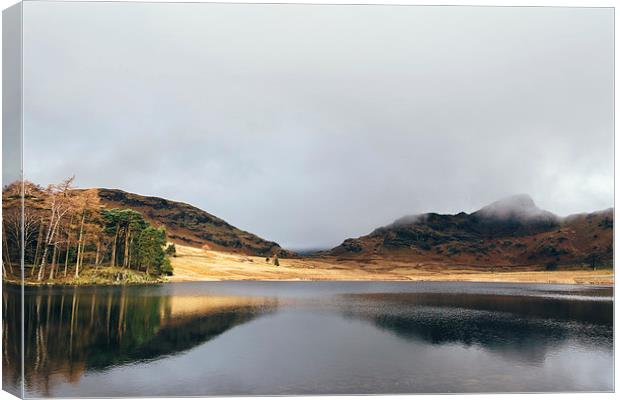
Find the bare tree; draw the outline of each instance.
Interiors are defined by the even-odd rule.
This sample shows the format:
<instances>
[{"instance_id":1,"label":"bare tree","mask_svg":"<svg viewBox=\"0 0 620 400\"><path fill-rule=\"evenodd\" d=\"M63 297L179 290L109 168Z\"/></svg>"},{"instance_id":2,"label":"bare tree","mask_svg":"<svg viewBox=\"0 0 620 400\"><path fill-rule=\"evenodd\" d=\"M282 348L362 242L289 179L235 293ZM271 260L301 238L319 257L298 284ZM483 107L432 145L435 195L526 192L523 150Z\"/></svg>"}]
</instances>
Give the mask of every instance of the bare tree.
<instances>
[{"instance_id":1,"label":"bare tree","mask_svg":"<svg viewBox=\"0 0 620 400\"><path fill-rule=\"evenodd\" d=\"M88 235L89 225L87 222L87 214L92 213L90 210L95 201L95 197L93 191L84 191L79 194L79 205L82 211L79 234L78 238L77 253L75 273L75 278L79 277L80 270L83 264L84 256L84 249Z\"/></svg>"},{"instance_id":2,"label":"bare tree","mask_svg":"<svg viewBox=\"0 0 620 400\"><path fill-rule=\"evenodd\" d=\"M47 207L49 211L49 218L47 232L45 236L45 240L37 280L41 282L45 270L50 249L55 245L56 235L63 217L73 209L74 205L70 193L74 179L73 176L56 185L49 185L45 191L47 195Z\"/></svg>"},{"instance_id":3,"label":"bare tree","mask_svg":"<svg viewBox=\"0 0 620 400\"><path fill-rule=\"evenodd\" d=\"M79 275L79 273L81 262L83 249L84 227L85 220L87 211L86 209L86 205L84 205L81 218L80 227L77 245L77 253L76 260L75 275L76 279Z\"/></svg>"},{"instance_id":4,"label":"bare tree","mask_svg":"<svg viewBox=\"0 0 620 400\"><path fill-rule=\"evenodd\" d=\"M66 241L65 252L64 269L63 276L66 277L68 268L70 251L71 247L71 231L73 227L73 224L74 216L72 216L68 226L67 225L66 234Z\"/></svg>"},{"instance_id":5,"label":"bare tree","mask_svg":"<svg viewBox=\"0 0 620 400\"><path fill-rule=\"evenodd\" d=\"M3 254L2 266L3 268L3 276L6 277L7 275L6 268L8 265L8 269L11 275L13 275L13 269L11 260L10 251L9 241L7 233L7 227L11 225L11 220L14 218L13 213L8 213L7 210L3 210L2 232L3 244L2 254Z\"/></svg>"}]
</instances>

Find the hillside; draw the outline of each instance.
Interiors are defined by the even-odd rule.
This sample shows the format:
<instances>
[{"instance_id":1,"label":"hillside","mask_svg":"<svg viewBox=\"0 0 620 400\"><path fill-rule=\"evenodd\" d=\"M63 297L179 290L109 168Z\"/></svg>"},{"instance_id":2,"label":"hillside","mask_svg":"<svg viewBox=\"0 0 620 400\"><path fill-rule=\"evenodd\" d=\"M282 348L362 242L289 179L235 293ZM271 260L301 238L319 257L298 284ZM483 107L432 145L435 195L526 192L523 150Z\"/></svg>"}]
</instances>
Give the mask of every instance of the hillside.
<instances>
[{"instance_id":1,"label":"hillside","mask_svg":"<svg viewBox=\"0 0 620 400\"><path fill-rule=\"evenodd\" d=\"M101 204L108 208L129 208L139 212L152 224L165 226L169 241L214 250L223 250L255 255L270 255L278 253L284 256L292 254L281 249L277 243L265 240L251 233L239 229L229 224L225 221L198 208L185 203L168 200L162 198L142 196L120 190L106 189L92 189L96 192Z\"/></svg>"},{"instance_id":2,"label":"hillside","mask_svg":"<svg viewBox=\"0 0 620 400\"><path fill-rule=\"evenodd\" d=\"M118 190L102 189L74 189L72 177L46 187L29 182L16 182L3 187L2 273L5 280L15 282L22 279L19 266L23 264L25 281L29 284L86 284L154 283L167 280L174 272L175 246L168 245L168 240L179 246L186 245L201 251L210 251L242 257L257 256L264 260L276 254L280 257L291 257L293 253L282 250L278 244L241 230L206 212L190 205L155 197L147 197Z\"/></svg>"},{"instance_id":3,"label":"hillside","mask_svg":"<svg viewBox=\"0 0 620 400\"><path fill-rule=\"evenodd\" d=\"M253 279L258 280L403 280L426 281L486 281L597 284L613 284L613 270L605 268L594 271L589 266L607 267L612 265L613 209L561 218L538 208L528 196L517 196L499 201L470 214L443 215L433 213L404 217L363 237L348 240L332 250L311 255L299 256L282 249L278 245L236 228L221 219L188 204L109 189L72 189L70 179L46 188L25 182L25 212L23 221L25 244L23 251L17 243L22 234L20 184L8 185L3 190L3 274L5 281L19 281L19 259L23 256L27 284L99 284L150 283L169 280L182 281ZM167 239L176 243L176 251L169 254L162 226L166 229ZM275 253L280 256L279 264L270 256ZM561 271L551 271L561 265Z\"/></svg>"},{"instance_id":4,"label":"hillside","mask_svg":"<svg viewBox=\"0 0 620 400\"><path fill-rule=\"evenodd\" d=\"M404 217L387 226L379 228L368 235L345 240L342 244L322 255L344 258L362 259L370 257L426 262L431 261L484 266L535 265L546 265L550 268L560 265L586 265L593 266L610 265L613 261L613 209L587 214L582 214L561 218L537 207L528 195L517 195L493 203L471 214L463 213L448 215L430 213Z\"/></svg>"}]
</instances>

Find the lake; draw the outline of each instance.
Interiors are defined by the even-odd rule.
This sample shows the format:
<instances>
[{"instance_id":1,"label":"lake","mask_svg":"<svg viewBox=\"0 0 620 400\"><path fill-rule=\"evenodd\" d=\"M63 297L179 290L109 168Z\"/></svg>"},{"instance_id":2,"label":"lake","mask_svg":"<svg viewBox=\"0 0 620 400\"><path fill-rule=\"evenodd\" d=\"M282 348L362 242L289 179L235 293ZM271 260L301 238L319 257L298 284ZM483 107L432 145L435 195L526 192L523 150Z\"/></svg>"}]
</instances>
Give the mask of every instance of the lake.
<instances>
[{"instance_id":1,"label":"lake","mask_svg":"<svg viewBox=\"0 0 620 400\"><path fill-rule=\"evenodd\" d=\"M613 288L559 285L472 283L369 282L201 282L122 287L27 287L24 294L25 390L26 397L73 397L334 394L489 392L613 391ZM19 391L20 342L4 337L3 384L6 390ZM20 288L3 286L3 331L19 335Z\"/></svg>"}]
</instances>

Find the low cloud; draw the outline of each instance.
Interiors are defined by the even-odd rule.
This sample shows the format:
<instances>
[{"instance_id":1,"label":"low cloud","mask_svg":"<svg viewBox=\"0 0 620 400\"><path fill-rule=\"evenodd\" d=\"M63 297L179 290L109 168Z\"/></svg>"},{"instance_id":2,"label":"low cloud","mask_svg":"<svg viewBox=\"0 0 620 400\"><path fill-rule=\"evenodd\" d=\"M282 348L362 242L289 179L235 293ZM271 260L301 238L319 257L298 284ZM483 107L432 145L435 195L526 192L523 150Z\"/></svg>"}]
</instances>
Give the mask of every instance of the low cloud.
<instances>
[{"instance_id":1,"label":"low cloud","mask_svg":"<svg viewBox=\"0 0 620 400\"><path fill-rule=\"evenodd\" d=\"M577 8L407 7L123 3L25 3L24 86L26 178L45 184L76 173L79 186L115 188L189 202L240 227L291 248L335 246L344 238L363 235L404 215L428 212L471 212L504 196L528 192L540 207L561 215L610 207L613 203L613 10Z\"/></svg>"}]
</instances>

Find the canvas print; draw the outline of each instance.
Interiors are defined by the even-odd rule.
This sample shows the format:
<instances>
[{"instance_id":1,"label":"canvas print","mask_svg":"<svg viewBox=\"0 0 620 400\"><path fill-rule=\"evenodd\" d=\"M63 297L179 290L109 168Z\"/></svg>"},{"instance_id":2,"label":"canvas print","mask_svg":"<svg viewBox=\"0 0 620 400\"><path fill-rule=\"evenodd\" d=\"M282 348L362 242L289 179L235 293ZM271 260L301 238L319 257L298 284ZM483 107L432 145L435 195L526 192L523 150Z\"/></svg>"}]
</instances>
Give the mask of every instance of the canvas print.
<instances>
[{"instance_id":1,"label":"canvas print","mask_svg":"<svg viewBox=\"0 0 620 400\"><path fill-rule=\"evenodd\" d=\"M613 129L614 13L612 8L87 2L25 1L3 12L2 389L23 398L553 392L613 392L613 319L614 133Z\"/></svg>"}]
</instances>

